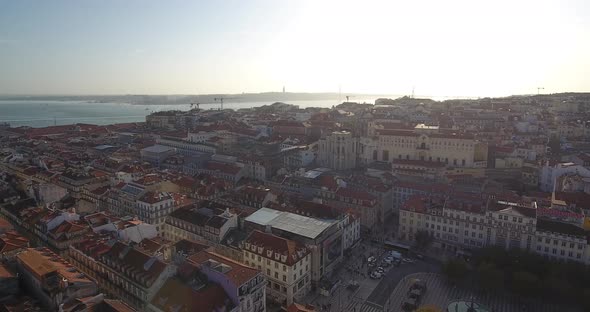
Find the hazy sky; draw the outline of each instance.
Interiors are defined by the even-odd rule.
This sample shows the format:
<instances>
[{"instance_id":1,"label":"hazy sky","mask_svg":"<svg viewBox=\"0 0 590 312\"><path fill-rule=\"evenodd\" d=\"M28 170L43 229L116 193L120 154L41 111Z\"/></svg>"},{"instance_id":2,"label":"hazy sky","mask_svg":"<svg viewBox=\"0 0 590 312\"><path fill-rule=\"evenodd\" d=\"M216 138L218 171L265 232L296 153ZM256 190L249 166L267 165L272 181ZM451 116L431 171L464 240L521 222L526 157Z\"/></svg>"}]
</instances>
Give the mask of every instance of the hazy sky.
<instances>
[{"instance_id":1,"label":"hazy sky","mask_svg":"<svg viewBox=\"0 0 590 312\"><path fill-rule=\"evenodd\" d=\"M545 92L590 91L590 1L497 0L489 1L418 0L390 1L284 1L280 0L192 1L101 0L97 1L50 1L0 0L0 93L69 94L147 94L226 93L280 91L284 84L289 92L338 92L339 84L344 92L410 94L413 87L418 95L462 95L479 96L536 93L538 87L545 87Z\"/></svg>"}]
</instances>

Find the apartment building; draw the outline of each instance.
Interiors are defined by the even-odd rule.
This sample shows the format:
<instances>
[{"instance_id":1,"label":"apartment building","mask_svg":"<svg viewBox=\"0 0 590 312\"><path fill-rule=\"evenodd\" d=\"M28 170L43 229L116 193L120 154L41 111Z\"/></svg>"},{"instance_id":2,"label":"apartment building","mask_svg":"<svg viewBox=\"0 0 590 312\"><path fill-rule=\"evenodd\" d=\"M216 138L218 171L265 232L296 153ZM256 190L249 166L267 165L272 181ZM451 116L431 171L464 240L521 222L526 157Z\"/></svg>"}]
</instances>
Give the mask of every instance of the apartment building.
<instances>
[{"instance_id":1,"label":"apartment building","mask_svg":"<svg viewBox=\"0 0 590 312\"><path fill-rule=\"evenodd\" d=\"M245 265L210 251L202 250L188 257L188 261L196 266L199 271L206 276L209 281L216 283L221 286L239 312L262 312L266 311L266 287L267 281L264 275L258 270L250 266Z\"/></svg>"},{"instance_id":2,"label":"apartment building","mask_svg":"<svg viewBox=\"0 0 590 312\"><path fill-rule=\"evenodd\" d=\"M169 277L173 276L176 271L176 266L165 262L131 245L121 242L116 242L112 245L108 244L108 239L94 237L70 246L69 255L71 260L80 270L94 279L105 293L118 297L135 308L143 311L155 294Z\"/></svg>"},{"instance_id":3,"label":"apartment building","mask_svg":"<svg viewBox=\"0 0 590 312\"><path fill-rule=\"evenodd\" d=\"M219 244L225 237L230 230L238 227L238 218L236 214L230 212L229 209L210 209L205 207L199 208L192 206L187 206L179 209L171 213L166 220L162 232L164 237L172 241L177 241L183 239L187 239L202 242L207 242L213 245Z\"/></svg>"},{"instance_id":4,"label":"apartment building","mask_svg":"<svg viewBox=\"0 0 590 312\"><path fill-rule=\"evenodd\" d=\"M303 244L268 233L254 230L244 242L244 264L257 268L265 275L268 281L267 286L267 296L271 299L281 304L288 305L300 300L310 291L311 286L311 257L310 252Z\"/></svg>"},{"instance_id":5,"label":"apartment building","mask_svg":"<svg viewBox=\"0 0 590 312\"><path fill-rule=\"evenodd\" d=\"M161 230L166 219L166 217L175 209L174 197L170 194L166 192L158 192L148 191L138 198L135 204L136 210L134 215L137 215L139 219L145 222L156 226L157 231Z\"/></svg>"},{"instance_id":6,"label":"apartment building","mask_svg":"<svg viewBox=\"0 0 590 312\"><path fill-rule=\"evenodd\" d=\"M44 307L51 311L57 311L60 306L74 300L95 295L98 293L98 287L93 281L80 272L71 264L46 248L29 249L20 253L16 257L17 271L21 274L23 282L29 291L34 294L35 298L41 301Z\"/></svg>"},{"instance_id":7,"label":"apartment building","mask_svg":"<svg viewBox=\"0 0 590 312\"><path fill-rule=\"evenodd\" d=\"M338 220L328 220L309 217L288 212L280 211L268 208L261 208L246 218L244 222L244 227L248 232L256 230L276 235L282 237L286 237L307 247L311 252L311 260L310 264L312 285L318 286L321 279L329 275L343 259L343 245L342 241L343 229Z\"/></svg>"},{"instance_id":8,"label":"apartment building","mask_svg":"<svg viewBox=\"0 0 590 312\"><path fill-rule=\"evenodd\" d=\"M550 219L540 215L539 211L550 210L557 210L557 208L538 208L536 202L524 203L518 203L498 200L493 198L479 195L453 193L448 196L436 195L414 195L404 204L400 213L400 237L404 239L413 240L418 231L427 231L434 238L435 244L444 249L450 250L459 254L468 254L474 249L489 246L496 246L505 249L519 249L537 253L551 260L566 261L574 261L588 264L590 260L589 256L590 248L587 239L587 233L581 226L580 222L567 222L563 220Z\"/></svg>"}]
</instances>

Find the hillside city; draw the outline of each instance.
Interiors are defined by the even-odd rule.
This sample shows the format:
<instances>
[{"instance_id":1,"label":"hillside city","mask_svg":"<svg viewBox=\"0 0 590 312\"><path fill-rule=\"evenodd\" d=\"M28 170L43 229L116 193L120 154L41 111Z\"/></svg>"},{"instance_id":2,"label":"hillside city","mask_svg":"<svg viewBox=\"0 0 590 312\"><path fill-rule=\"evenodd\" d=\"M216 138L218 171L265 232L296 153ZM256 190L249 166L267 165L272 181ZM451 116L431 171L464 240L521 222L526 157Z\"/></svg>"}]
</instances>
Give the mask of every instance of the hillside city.
<instances>
[{"instance_id":1,"label":"hillside city","mask_svg":"<svg viewBox=\"0 0 590 312\"><path fill-rule=\"evenodd\" d=\"M411 311L477 312L526 311L590 311L590 100L588 92L438 101L407 96L395 99L381 98L370 104L347 101L329 108L303 108L283 102L238 110L196 106L187 111L167 110L150 113L143 122L106 125L76 124L38 128L0 124L0 311L118 311L181 312L185 311L272 312L348 311L359 312Z\"/></svg>"}]
</instances>

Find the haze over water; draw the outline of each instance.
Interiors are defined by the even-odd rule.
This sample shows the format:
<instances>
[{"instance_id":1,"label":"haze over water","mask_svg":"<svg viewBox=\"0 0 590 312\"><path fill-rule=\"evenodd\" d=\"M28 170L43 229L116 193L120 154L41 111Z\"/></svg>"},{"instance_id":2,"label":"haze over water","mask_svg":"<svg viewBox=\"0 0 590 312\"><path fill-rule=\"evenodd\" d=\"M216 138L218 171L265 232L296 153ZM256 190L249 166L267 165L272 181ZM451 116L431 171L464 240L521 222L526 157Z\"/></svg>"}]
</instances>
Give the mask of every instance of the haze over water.
<instances>
[{"instance_id":1,"label":"haze over water","mask_svg":"<svg viewBox=\"0 0 590 312\"><path fill-rule=\"evenodd\" d=\"M118 123L139 122L145 122L145 116L152 112L166 110L190 110L190 104L170 105L148 105L117 103L91 103L83 101L12 101L0 100L0 122L7 122L13 127L23 126L40 127L81 123L85 123L102 125ZM312 107L324 107L329 108L340 103L337 99L333 100L295 101L287 101L287 103L297 105L301 108ZM232 103L224 103L224 109L235 109L255 107L272 104L274 102L252 102ZM203 105L201 109L217 109L219 104ZM361 99L356 101L361 102L374 103L374 99Z\"/></svg>"}]
</instances>

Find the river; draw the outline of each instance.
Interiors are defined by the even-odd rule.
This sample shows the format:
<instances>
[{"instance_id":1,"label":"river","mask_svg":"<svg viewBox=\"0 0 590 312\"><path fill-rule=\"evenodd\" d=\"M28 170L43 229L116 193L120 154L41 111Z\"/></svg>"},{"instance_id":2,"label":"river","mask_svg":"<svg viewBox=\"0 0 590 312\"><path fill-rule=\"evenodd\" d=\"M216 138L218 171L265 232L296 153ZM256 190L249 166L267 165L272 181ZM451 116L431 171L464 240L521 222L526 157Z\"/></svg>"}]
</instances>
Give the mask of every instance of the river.
<instances>
[{"instance_id":1,"label":"river","mask_svg":"<svg viewBox=\"0 0 590 312\"><path fill-rule=\"evenodd\" d=\"M190 104L170 105L143 105L119 103L93 103L77 101L30 101L26 100L14 101L0 100L0 123L7 122L13 127L23 126L40 127L81 123L96 124L101 125L118 123L139 122L145 121L145 116L152 112L166 110L190 110ZM312 107L331 107L338 104L338 100L318 100L316 101L290 101L286 103L297 105L301 108ZM274 102L245 102L237 103L225 102L223 107L233 109L256 107L271 104ZM217 109L219 104L202 105L202 109ZM358 102L374 103L374 99L364 99Z\"/></svg>"}]
</instances>

